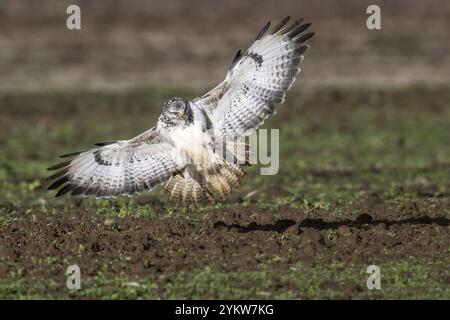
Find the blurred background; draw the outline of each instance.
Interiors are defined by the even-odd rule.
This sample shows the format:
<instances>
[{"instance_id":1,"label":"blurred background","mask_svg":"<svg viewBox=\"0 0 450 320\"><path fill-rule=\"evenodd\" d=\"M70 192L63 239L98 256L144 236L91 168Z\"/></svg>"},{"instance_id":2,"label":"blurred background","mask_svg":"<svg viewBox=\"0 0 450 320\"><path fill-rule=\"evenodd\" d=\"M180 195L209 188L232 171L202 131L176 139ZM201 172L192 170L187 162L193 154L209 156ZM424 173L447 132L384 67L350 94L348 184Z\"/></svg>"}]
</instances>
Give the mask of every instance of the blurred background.
<instances>
[{"instance_id":1,"label":"blurred background","mask_svg":"<svg viewBox=\"0 0 450 320\"><path fill-rule=\"evenodd\" d=\"M443 83L450 79L449 31L450 27L450 2L446 0L423 1L419 0L405 1L396 0L382 1L349 0L343 1L322 0L314 1L285 0L269 1L212 0L208 1L193 0L151 1L129 0L105 1L79 0L49 0L31 1L1 0L0 8L0 90L58 88L121 88L155 86L168 86L203 88L209 87L223 79L230 61L239 48L246 48L267 20L276 21L286 16L301 17L314 23L312 29L317 32L303 67L302 82L303 86L328 85L337 86L356 85L393 86L420 82ZM366 7L372 3L381 6L382 30L368 30L366 26ZM66 28L66 8L71 4L80 5L82 30L71 31Z\"/></svg>"}]
</instances>

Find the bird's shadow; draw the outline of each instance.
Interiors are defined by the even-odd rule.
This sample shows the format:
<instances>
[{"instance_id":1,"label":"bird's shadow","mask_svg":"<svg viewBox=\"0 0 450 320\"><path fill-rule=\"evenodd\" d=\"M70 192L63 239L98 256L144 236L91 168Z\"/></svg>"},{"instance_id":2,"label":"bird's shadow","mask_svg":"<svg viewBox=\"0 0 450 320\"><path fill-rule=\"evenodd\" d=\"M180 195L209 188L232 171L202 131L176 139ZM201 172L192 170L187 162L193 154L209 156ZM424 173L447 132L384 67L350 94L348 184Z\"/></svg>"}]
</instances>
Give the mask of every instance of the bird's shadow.
<instances>
[{"instance_id":1,"label":"bird's shadow","mask_svg":"<svg viewBox=\"0 0 450 320\"><path fill-rule=\"evenodd\" d=\"M214 224L214 229L222 228L226 228L229 230L233 229L240 233L245 233L253 231L274 231L279 233L283 233L287 228L297 223L293 220L289 219L282 219L277 221L273 224L259 224L255 222L252 222L245 226L242 226L238 224L227 224L223 221L219 221Z\"/></svg>"},{"instance_id":2,"label":"bird's shadow","mask_svg":"<svg viewBox=\"0 0 450 320\"><path fill-rule=\"evenodd\" d=\"M291 226L298 224L299 233L301 233L301 228L312 228L318 230L333 229L337 229L343 226L351 227L359 229L368 229L373 226L380 224L384 224L388 227L395 225L429 225L434 224L440 226L446 227L450 225L450 219L442 217L431 218L427 216L397 220L381 219L374 219L368 214L359 215L355 220L346 219L335 221L325 221L319 218L315 219L308 218L298 222L291 219L281 219L272 224L260 224L253 222L243 226L238 224L227 224L223 221L219 221L214 224L214 229L225 228L229 230L235 230L240 233L245 233L255 231L265 231L283 233Z\"/></svg>"}]
</instances>

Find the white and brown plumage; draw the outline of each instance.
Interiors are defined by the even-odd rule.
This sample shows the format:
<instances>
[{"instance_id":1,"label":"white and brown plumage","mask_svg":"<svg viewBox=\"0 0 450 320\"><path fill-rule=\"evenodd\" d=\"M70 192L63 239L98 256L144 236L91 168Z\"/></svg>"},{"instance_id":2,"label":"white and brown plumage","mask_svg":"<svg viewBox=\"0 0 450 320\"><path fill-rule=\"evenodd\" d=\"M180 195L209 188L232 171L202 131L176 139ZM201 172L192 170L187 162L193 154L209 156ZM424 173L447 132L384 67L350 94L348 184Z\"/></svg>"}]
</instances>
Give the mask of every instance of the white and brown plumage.
<instances>
[{"instance_id":1,"label":"white and brown plumage","mask_svg":"<svg viewBox=\"0 0 450 320\"><path fill-rule=\"evenodd\" d=\"M267 117L275 114L275 104L284 102L285 93L291 86L300 70L299 66L303 59L303 54L308 47L305 43L315 33L303 33L311 24L302 24L302 18L288 25L289 16L269 30L270 22L260 31L250 48L244 53L238 52L229 69L225 80L205 95L188 102L178 98L169 99L164 105L164 109L156 125L151 129L132 139L97 144L97 148L61 156L69 159L48 169L58 171L48 178L54 180L48 189L59 189L55 196L67 194L102 197L112 197L122 195L132 195L162 184L172 200L198 204L203 197L209 200L221 199L239 185L239 179L244 173L238 164L228 161L216 151L219 143L225 143L230 152L235 152L235 138L249 135L262 124Z\"/></svg>"}]
</instances>

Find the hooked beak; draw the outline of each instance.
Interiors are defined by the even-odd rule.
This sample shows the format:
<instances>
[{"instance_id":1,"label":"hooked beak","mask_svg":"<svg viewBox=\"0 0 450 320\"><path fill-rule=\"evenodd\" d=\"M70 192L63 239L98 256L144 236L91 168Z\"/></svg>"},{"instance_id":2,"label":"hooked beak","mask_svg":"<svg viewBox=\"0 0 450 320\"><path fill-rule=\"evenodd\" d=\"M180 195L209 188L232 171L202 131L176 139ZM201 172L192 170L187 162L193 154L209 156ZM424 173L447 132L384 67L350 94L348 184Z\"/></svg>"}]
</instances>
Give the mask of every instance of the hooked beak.
<instances>
[{"instance_id":1,"label":"hooked beak","mask_svg":"<svg viewBox=\"0 0 450 320\"><path fill-rule=\"evenodd\" d=\"M185 113L184 111L178 111L178 113L177 113L179 118L183 118Z\"/></svg>"}]
</instances>

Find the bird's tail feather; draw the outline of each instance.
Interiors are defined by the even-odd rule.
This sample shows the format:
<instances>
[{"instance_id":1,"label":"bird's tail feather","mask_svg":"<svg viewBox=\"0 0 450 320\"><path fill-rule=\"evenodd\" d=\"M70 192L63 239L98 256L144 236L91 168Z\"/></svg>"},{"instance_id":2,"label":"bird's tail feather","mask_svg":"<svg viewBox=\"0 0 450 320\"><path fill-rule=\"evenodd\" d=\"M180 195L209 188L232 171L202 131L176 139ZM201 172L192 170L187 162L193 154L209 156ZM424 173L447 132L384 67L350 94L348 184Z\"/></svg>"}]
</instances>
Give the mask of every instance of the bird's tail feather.
<instances>
[{"instance_id":1,"label":"bird's tail feather","mask_svg":"<svg viewBox=\"0 0 450 320\"><path fill-rule=\"evenodd\" d=\"M164 190L169 193L170 200L181 203L184 205L188 205L192 203L197 206L204 199L213 202L217 199L223 200L227 195L231 193L232 188L239 188L239 178L246 174L238 165L223 161L222 163L201 173L198 172L194 173L190 172L186 169L182 174L178 174L170 178L168 182L164 185Z\"/></svg>"}]
</instances>

